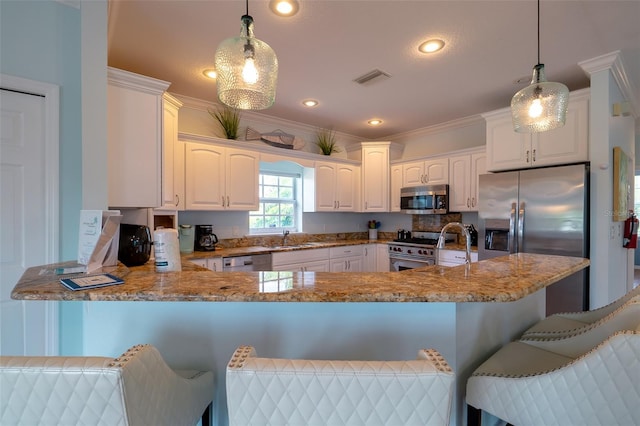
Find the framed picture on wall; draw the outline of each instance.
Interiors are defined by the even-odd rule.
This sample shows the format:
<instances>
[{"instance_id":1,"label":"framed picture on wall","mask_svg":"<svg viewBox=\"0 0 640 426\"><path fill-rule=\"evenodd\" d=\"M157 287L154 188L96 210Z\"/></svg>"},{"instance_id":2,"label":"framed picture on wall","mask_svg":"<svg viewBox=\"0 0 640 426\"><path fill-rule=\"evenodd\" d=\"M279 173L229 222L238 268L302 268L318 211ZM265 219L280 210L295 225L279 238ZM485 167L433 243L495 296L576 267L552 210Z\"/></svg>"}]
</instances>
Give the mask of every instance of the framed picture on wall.
<instances>
[{"instance_id":1,"label":"framed picture on wall","mask_svg":"<svg viewBox=\"0 0 640 426\"><path fill-rule=\"evenodd\" d=\"M629 174L629 167L630 159L620 147L613 147L613 196L612 221L625 221L629 215L630 201L632 187L631 186Z\"/></svg>"}]
</instances>

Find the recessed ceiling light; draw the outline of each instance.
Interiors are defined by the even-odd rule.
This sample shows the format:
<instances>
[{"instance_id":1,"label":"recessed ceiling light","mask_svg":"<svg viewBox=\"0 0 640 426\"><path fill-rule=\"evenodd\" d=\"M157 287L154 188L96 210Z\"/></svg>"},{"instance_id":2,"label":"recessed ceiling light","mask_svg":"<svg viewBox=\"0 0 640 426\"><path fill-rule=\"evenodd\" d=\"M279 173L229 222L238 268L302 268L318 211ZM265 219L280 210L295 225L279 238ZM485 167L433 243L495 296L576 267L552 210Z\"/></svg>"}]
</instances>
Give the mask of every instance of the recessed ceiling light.
<instances>
[{"instance_id":1,"label":"recessed ceiling light","mask_svg":"<svg viewBox=\"0 0 640 426\"><path fill-rule=\"evenodd\" d=\"M372 126L377 126L382 124L384 122L380 119L371 119L367 121L368 124Z\"/></svg>"},{"instance_id":2,"label":"recessed ceiling light","mask_svg":"<svg viewBox=\"0 0 640 426\"><path fill-rule=\"evenodd\" d=\"M443 40L439 39L432 39L424 42L418 47L418 50L423 53L432 53L436 52L440 50L444 47L445 44Z\"/></svg>"},{"instance_id":3,"label":"recessed ceiling light","mask_svg":"<svg viewBox=\"0 0 640 426\"><path fill-rule=\"evenodd\" d=\"M271 0L269 5L271 9L276 15L285 17L289 17L294 15L298 12L299 8L299 4L297 0Z\"/></svg>"},{"instance_id":4,"label":"recessed ceiling light","mask_svg":"<svg viewBox=\"0 0 640 426\"><path fill-rule=\"evenodd\" d=\"M202 74L209 78L214 79L217 77L217 74L215 70L213 69L205 69Z\"/></svg>"},{"instance_id":5,"label":"recessed ceiling light","mask_svg":"<svg viewBox=\"0 0 640 426\"><path fill-rule=\"evenodd\" d=\"M307 99L302 102L303 105L307 107L314 107L318 105L318 101L313 99Z\"/></svg>"}]
</instances>

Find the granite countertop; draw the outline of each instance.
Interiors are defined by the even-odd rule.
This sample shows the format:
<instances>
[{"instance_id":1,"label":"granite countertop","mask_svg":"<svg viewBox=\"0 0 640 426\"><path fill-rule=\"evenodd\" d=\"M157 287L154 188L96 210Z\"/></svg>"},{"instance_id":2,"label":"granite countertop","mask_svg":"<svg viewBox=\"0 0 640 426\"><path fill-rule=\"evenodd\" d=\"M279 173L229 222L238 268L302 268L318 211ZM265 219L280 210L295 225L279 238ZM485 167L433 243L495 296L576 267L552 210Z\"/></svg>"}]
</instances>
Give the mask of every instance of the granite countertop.
<instances>
[{"instance_id":1,"label":"granite countertop","mask_svg":"<svg viewBox=\"0 0 640 426\"><path fill-rule=\"evenodd\" d=\"M12 291L12 298L26 300L140 301L199 301L220 302L229 301L252 302L508 302L520 299L588 266L589 259L521 253L472 263L469 273L465 274L465 266L451 267L430 266L399 272L370 273L288 272L214 272L184 260L181 272L157 273L153 264L128 268L123 265L107 268L103 271L122 277L125 284L89 290L71 291L60 284L54 268L76 265L70 262L28 268Z\"/></svg>"}]
</instances>

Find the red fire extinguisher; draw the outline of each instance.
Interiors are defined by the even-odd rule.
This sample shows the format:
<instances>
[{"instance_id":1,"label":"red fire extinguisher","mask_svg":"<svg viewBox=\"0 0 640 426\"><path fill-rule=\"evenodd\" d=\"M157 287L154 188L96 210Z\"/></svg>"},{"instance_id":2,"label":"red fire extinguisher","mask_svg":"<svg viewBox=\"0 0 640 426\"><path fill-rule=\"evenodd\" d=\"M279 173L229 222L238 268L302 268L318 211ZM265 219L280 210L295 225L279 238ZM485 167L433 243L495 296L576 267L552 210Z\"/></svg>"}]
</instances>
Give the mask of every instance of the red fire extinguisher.
<instances>
[{"instance_id":1,"label":"red fire extinguisher","mask_svg":"<svg viewBox=\"0 0 640 426\"><path fill-rule=\"evenodd\" d=\"M632 210L630 210L630 216L626 219L624 227L624 232L623 247L630 249L635 249L637 246L637 237L639 220L638 219Z\"/></svg>"}]
</instances>

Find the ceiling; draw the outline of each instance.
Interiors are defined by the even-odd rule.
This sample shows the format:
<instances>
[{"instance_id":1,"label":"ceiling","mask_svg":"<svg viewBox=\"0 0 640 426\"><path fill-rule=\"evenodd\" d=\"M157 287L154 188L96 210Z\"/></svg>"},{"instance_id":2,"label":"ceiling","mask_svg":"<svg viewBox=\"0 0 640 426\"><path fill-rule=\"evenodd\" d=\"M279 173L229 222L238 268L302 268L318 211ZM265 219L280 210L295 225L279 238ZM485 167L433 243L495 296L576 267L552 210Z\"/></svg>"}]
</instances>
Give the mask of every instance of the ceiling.
<instances>
[{"instance_id":1,"label":"ceiling","mask_svg":"<svg viewBox=\"0 0 640 426\"><path fill-rule=\"evenodd\" d=\"M255 36L269 44L276 52L280 64L275 105L259 113L370 139L377 139L438 124L508 106L513 94L529 83L532 69L537 62L536 2L531 0L491 1L436 1L300 0L300 10L294 17L278 17L270 11L268 1L249 1L249 14L253 16ZM201 75L204 68L212 68L216 47L223 40L240 34L240 18L245 12L245 1L238 0L109 0L108 65L171 82L170 92L216 103L216 82ZM541 4L541 61L545 66L548 80L562 82L572 90L587 87L590 81L577 63L619 50L636 86L640 83L640 1L545 0ZM419 53L417 47L423 40L436 37L448 43L442 51L429 55ZM364 86L354 83L354 79L375 69L388 73L392 77ZM304 108L301 102L309 97L320 101L315 108ZM385 122L376 128L366 124L373 117Z\"/></svg>"}]
</instances>

